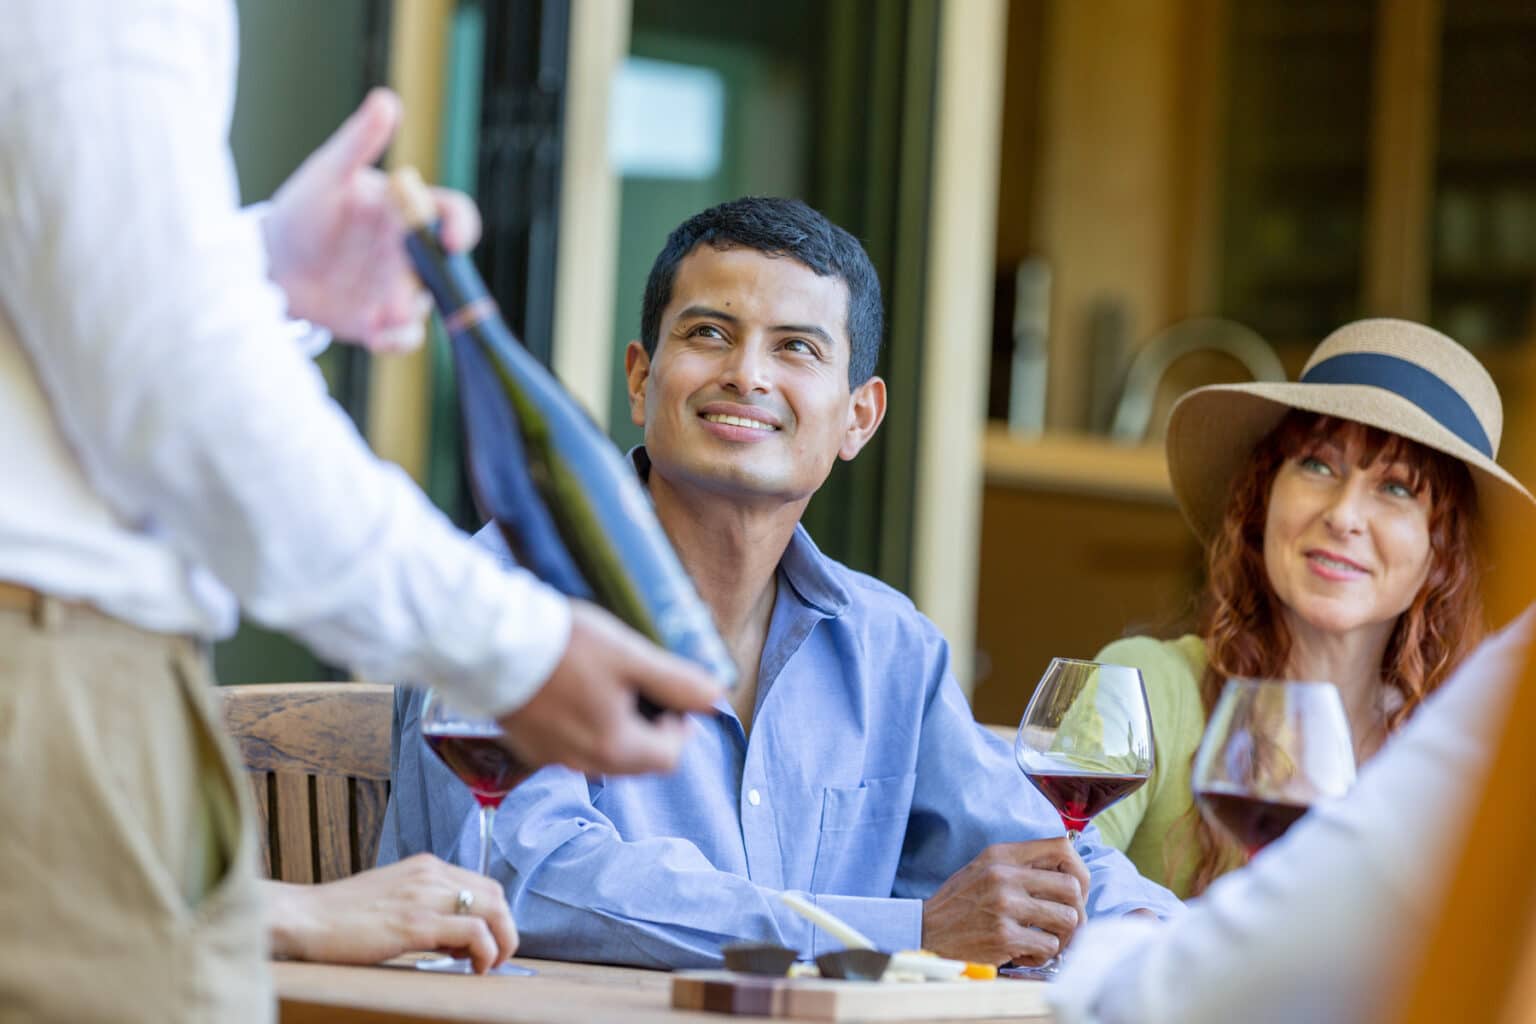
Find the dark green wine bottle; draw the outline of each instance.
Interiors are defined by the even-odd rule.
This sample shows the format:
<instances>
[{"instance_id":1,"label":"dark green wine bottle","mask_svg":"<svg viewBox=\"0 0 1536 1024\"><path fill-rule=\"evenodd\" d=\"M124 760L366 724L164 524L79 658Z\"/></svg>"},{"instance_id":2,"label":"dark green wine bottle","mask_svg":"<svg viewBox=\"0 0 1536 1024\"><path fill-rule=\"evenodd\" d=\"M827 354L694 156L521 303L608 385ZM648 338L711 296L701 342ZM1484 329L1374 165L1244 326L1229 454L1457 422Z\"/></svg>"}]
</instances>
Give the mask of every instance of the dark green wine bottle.
<instances>
[{"instance_id":1,"label":"dark green wine bottle","mask_svg":"<svg viewBox=\"0 0 1536 1024\"><path fill-rule=\"evenodd\" d=\"M405 243L419 275L433 296L449 336L455 362L470 481L482 514L496 522L517 560L549 584L574 597L592 599L659 645L699 663L726 686L733 685L737 672L709 611L674 552L631 465L543 365L530 355L506 325L467 253L447 253L440 244L430 198L415 171L396 171L391 184L411 231Z\"/></svg>"}]
</instances>

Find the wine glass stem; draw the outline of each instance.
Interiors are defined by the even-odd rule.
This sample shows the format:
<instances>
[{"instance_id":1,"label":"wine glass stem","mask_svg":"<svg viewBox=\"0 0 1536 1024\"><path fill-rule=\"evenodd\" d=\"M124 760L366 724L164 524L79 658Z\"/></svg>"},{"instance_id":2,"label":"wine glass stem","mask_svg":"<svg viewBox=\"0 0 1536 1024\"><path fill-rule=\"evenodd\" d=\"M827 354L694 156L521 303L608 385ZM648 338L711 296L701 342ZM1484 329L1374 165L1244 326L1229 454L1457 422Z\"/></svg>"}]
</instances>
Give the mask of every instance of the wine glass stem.
<instances>
[{"instance_id":1,"label":"wine glass stem","mask_svg":"<svg viewBox=\"0 0 1536 1024\"><path fill-rule=\"evenodd\" d=\"M480 809L479 825L480 843L479 874L488 875L489 858L491 846L491 838L496 809L493 805L483 805Z\"/></svg>"},{"instance_id":2,"label":"wine glass stem","mask_svg":"<svg viewBox=\"0 0 1536 1024\"><path fill-rule=\"evenodd\" d=\"M1043 974L1053 976L1059 971L1062 961L1059 952L1040 965L1038 970ZM1075 850L1082 834L1082 830L1068 827L1067 833L1069 843Z\"/></svg>"}]
</instances>

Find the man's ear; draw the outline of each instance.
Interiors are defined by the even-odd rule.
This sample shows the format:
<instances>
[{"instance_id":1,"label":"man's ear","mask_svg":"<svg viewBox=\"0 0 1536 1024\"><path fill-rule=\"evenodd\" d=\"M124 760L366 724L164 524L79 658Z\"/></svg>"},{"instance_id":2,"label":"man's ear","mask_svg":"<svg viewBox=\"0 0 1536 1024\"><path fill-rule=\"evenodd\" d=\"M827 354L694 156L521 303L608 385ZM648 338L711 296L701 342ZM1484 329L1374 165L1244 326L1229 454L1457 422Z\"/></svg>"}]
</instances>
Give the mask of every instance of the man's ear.
<instances>
[{"instance_id":1,"label":"man's ear","mask_svg":"<svg viewBox=\"0 0 1536 1024\"><path fill-rule=\"evenodd\" d=\"M625 368L628 402L632 423L640 427L645 427L645 397L646 385L650 373L651 361L642 344L637 340L631 340L626 347L625 356Z\"/></svg>"},{"instance_id":2,"label":"man's ear","mask_svg":"<svg viewBox=\"0 0 1536 1024\"><path fill-rule=\"evenodd\" d=\"M853 390L847 429L838 453L839 458L845 461L852 460L872 438L884 418L887 400L885 382L879 376L873 376Z\"/></svg>"}]
</instances>

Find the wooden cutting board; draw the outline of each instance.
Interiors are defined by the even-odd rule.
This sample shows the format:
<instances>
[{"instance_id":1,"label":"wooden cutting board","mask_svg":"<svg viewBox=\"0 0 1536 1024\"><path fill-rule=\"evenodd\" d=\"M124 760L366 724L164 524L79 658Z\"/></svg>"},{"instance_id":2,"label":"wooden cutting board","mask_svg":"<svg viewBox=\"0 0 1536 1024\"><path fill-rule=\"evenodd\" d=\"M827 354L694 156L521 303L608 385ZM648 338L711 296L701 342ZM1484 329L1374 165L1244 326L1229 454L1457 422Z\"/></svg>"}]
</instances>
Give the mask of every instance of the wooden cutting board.
<instances>
[{"instance_id":1,"label":"wooden cutting board","mask_svg":"<svg viewBox=\"0 0 1536 1024\"><path fill-rule=\"evenodd\" d=\"M1044 982L1023 980L887 983L805 978L760 977L724 971L693 971L674 974L672 985L672 1006L677 1009L713 1011L726 1014L831 1021L972 1020L990 1018L1049 1018Z\"/></svg>"}]
</instances>

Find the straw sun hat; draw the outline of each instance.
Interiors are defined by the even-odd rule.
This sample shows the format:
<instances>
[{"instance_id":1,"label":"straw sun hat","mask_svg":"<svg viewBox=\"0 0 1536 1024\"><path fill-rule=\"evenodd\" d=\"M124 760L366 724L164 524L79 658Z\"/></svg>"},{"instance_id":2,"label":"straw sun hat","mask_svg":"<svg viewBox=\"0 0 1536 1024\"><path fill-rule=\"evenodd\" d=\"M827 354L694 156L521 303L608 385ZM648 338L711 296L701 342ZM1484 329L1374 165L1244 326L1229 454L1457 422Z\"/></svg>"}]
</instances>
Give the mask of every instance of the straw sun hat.
<instances>
[{"instance_id":1,"label":"straw sun hat","mask_svg":"<svg viewBox=\"0 0 1536 1024\"><path fill-rule=\"evenodd\" d=\"M1174 492L1187 520L1203 542L1213 538L1225 511L1231 487L1255 447L1292 408L1351 420L1392 432L1459 459L1470 468L1484 516L1496 505L1513 502L1527 515L1536 504L1529 491L1495 461L1503 424L1502 404L1493 380L1475 357L1452 339L1426 326L1396 319L1371 319L1351 323L1333 332L1313 351L1298 382L1215 385L1197 389L1183 396L1173 408L1166 435L1167 459Z\"/></svg>"}]
</instances>

